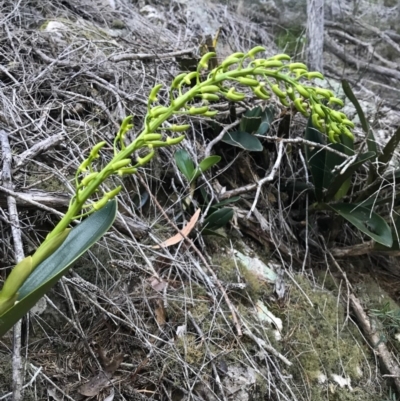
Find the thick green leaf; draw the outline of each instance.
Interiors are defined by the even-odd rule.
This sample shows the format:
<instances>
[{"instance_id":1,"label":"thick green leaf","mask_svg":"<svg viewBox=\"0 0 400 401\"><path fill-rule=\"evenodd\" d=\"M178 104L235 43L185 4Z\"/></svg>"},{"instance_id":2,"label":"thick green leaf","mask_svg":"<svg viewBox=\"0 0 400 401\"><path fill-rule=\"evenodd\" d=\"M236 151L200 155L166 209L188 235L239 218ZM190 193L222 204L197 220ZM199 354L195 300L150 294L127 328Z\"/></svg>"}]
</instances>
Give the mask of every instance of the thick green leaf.
<instances>
[{"instance_id":1,"label":"thick green leaf","mask_svg":"<svg viewBox=\"0 0 400 401\"><path fill-rule=\"evenodd\" d=\"M232 219L234 213L232 208L223 208L216 211L209 216L204 220L204 227L208 229L209 230L213 231L224 226Z\"/></svg>"},{"instance_id":2,"label":"thick green leaf","mask_svg":"<svg viewBox=\"0 0 400 401\"><path fill-rule=\"evenodd\" d=\"M115 219L117 210L117 200L109 201L104 208L94 213L78 225L72 229L64 243L50 256L39 265L28 278L20 289L18 296L18 302L0 317L0 337L4 335L8 330L34 306L38 300L50 290L62 276L66 274L70 266L85 252L107 232Z\"/></svg>"},{"instance_id":3,"label":"thick green leaf","mask_svg":"<svg viewBox=\"0 0 400 401\"><path fill-rule=\"evenodd\" d=\"M399 237L400 235L400 217L396 217L398 218L395 221L395 226L392 230L393 243L391 247L387 247L379 243L375 243L374 246L374 250L381 252L394 251L399 251L400 249Z\"/></svg>"},{"instance_id":4,"label":"thick green leaf","mask_svg":"<svg viewBox=\"0 0 400 401\"><path fill-rule=\"evenodd\" d=\"M132 199L132 203L135 209L140 209L146 204L150 197L148 192L147 191L143 191L143 192L135 194Z\"/></svg>"},{"instance_id":5,"label":"thick green leaf","mask_svg":"<svg viewBox=\"0 0 400 401\"><path fill-rule=\"evenodd\" d=\"M382 173L386 167L385 165L391 160L397 147L400 142L400 126L387 143L384 148L381 155L379 156L378 161L381 166L379 169L380 173L382 174Z\"/></svg>"},{"instance_id":6,"label":"thick green leaf","mask_svg":"<svg viewBox=\"0 0 400 401\"><path fill-rule=\"evenodd\" d=\"M227 238L227 236L223 233L222 233L205 228L201 231L202 235L206 235L211 236L211 235L220 237L221 238Z\"/></svg>"},{"instance_id":7,"label":"thick green leaf","mask_svg":"<svg viewBox=\"0 0 400 401\"><path fill-rule=\"evenodd\" d=\"M194 179L198 178L201 174L201 173L206 171L212 167L219 162L220 162L221 158L220 156L214 155L208 157L201 161L198 168L195 172L193 178Z\"/></svg>"},{"instance_id":8,"label":"thick green leaf","mask_svg":"<svg viewBox=\"0 0 400 401\"><path fill-rule=\"evenodd\" d=\"M337 173L329 185L328 190L326 195L326 199L331 200L343 186L347 182L351 179L351 177L356 170L366 162L370 160L376 156L374 152L367 152L360 155L357 159L352 165L347 168L343 174ZM341 197L345 196L347 191L340 194ZM346 186L348 190L348 186L346 185Z\"/></svg>"},{"instance_id":9,"label":"thick green leaf","mask_svg":"<svg viewBox=\"0 0 400 401\"><path fill-rule=\"evenodd\" d=\"M262 151L263 147L260 141L254 136L246 132L240 131L233 131L235 132L226 133L222 139L222 141L231 145L250 151Z\"/></svg>"},{"instance_id":10,"label":"thick green leaf","mask_svg":"<svg viewBox=\"0 0 400 401\"><path fill-rule=\"evenodd\" d=\"M213 204L212 207L214 208L218 208L232 203L236 202L242 198L239 196L234 196L236 197L229 198L222 201L218 203Z\"/></svg>"},{"instance_id":11,"label":"thick green leaf","mask_svg":"<svg viewBox=\"0 0 400 401\"><path fill-rule=\"evenodd\" d=\"M260 125L262 120L261 116L262 112L262 110L260 106L258 106L254 108L246 111L243 115L240 122L240 131L246 132L250 134L254 133L258 129Z\"/></svg>"},{"instance_id":12,"label":"thick green leaf","mask_svg":"<svg viewBox=\"0 0 400 401\"><path fill-rule=\"evenodd\" d=\"M372 131L361 107L350 86L349 82L345 80L342 80L342 87L346 95L355 107L361 123L363 129L367 136L367 140L368 150L371 152L375 152L376 155L378 155L378 149L376 141L374 135Z\"/></svg>"},{"instance_id":13,"label":"thick green leaf","mask_svg":"<svg viewBox=\"0 0 400 401\"><path fill-rule=\"evenodd\" d=\"M387 247L391 247L393 243L393 239L390 227L383 218L374 212L367 208L359 206L358 204L347 204L343 203L341 204L327 205L333 210L355 226L362 232L377 242Z\"/></svg>"},{"instance_id":14,"label":"thick green leaf","mask_svg":"<svg viewBox=\"0 0 400 401\"><path fill-rule=\"evenodd\" d=\"M377 158L379 154L379 151L376 140L373 133L361 107L352 90L347 80L342 80L342 87L347 97L348 97L355 107L361 123L363 129L366 134L368 151L375 152ZM367 183L371 184L378 176L376 167L372 162L369 167L369 173Z\"/></svg>"},{"instance_id":15,"label":"thick green leaf","mask_svg":"<svg viewBox=\"0 0 400 401\"><path fill-rule=\"evenodd\" d=\"M270 128L270 126L275 116L275 109L272 107L266 107L264 111L262 112L261 117L261 123L256 132L254 133L257 135L266 135Z\"/></svg>"},{"instance_id":16,"label":"thick green leaf","mask_svg":"<svg viewBox=\"0 0 400 401\"><path fill-rule=\"evenodd\" d=\"M181 149L176 152L175 151L174 157L178 168L188 181L192 181L193 178L195 173L195 169L194 164L189 154L186 150L182 149Z\"/></svg>"},{"instance_id":17,"label":"thick green leaf","mask_svg":"<svg viewBox=\"0 0 400 401\"><path fill-rule=\"evenodd\" d=\"M315 194L317 201L321 202L323 199L324 182L325 168L326 150L322 148L313 147L306 145L305 147L306 159L312 175L314 184ZM325 137L318 129L314 128L310 117L306 128L304 136L306 140L314 142L320 144L326 144Z\"/></svg>"}]
</instances>

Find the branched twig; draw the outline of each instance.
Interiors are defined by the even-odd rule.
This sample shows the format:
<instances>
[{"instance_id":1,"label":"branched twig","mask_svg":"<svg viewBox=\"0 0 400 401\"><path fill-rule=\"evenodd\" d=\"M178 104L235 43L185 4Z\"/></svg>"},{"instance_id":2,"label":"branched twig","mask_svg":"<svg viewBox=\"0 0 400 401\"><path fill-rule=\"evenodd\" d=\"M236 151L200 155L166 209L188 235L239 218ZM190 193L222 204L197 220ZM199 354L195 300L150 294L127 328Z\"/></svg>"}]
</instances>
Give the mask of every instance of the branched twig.
<instances>
[{"instance_id":1,"label":"branched twig","mask_svg":"<svg viewBox=\"0 0 400 401\"><path fill-rule=\"evenodd\" d=\"M251 215L256 207L261 191L262 186L266 183L269 182L273 181L278 170L280 166L283 154L284 147L282 142L280 142L278 148L278 152L276 160L272 168L270 173L265 177L262 179L258 181L256 194L251 208L246 218L250 218Z\"/></svg>"}]
</instances>

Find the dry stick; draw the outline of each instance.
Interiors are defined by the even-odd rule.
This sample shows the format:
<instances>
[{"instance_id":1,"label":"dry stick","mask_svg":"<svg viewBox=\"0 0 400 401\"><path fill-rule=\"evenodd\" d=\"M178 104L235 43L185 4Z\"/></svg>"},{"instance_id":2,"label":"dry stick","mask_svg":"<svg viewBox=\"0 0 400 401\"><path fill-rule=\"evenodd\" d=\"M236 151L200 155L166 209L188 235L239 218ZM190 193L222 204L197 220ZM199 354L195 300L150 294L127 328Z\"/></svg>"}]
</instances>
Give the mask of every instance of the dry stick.
<instances>
[{"instance_id":1,"label":"dry stick","mask_svg":"<svg viewBox=\"0 0 400 401\"><path fill-rule=\"evenodd\" d=\"M231 129L235 127L240 124L240 120L238 120L224 127L220 134L209 143L206 148L205 153L205 157L206 157L210 156L211 152L212 149L215 144L221 141L225 134Z\"/></svg>"},{"instance_id":2,"label":"dry stick","mask_svg":"<svg viewBox=\"0 0 400 401\"><path fill-rule=\"evenodd\" d=\"M232 319L235 325L237 332L238 336L241 337L242 333L241 327L237 316L236 311L231 302L224 288L213 270L199 249L195 245L192 240L185 235L175 224L169 217L161 206L156 198L152 193L150 189L144 179L139 175L138 176L140 181L150 195L153 201L164 217L172 227L176 230L195 252L199 257L208 271L212 276L214 281L221 292L229 308L232 315Z\"/></svg>"},{"instance_id":3,"label":"dry stick","mask_svg":"<svg viewBox=\"0 0 400 401\"><path fill-rule=\"evenodd\" d=\"M300 138L290 139L286 139L277 137L273 137L265 136L267 137L262 137L263 139L281 143L299 143L304 144L318 148L324 149L335 154L339 155L345 159L348 159L352 156L348 156L327 146L328 145L319 144ZM245 186L233 189L234 190L227 191L220 195L218 197L220 201L239 195L246 193L258 188L260 182L267 179L265 178L256 183L252 183Z\"/></svg>"},{"instance_id":4,"label":"dry stick","mask_svg":"<svg viewBox=\"0 0 400 401\"><path fill-rule=\"evenodd\" d=\"M24 389L30 386L35 382L36 378L41 371L42 369L42 367L41 367L36 370L28 383L23 386L23 390ZM14 393L10 392L0 397L0 401L9 397Z\"/></svg>"},{"instance_id":5,"label":"dry stick","mask_svg":"<svg viewBox=\"0 0 400 401\"><path fill-rule=\"evenodd\" d=\"M393 378L394 383L398 392L400 392L400 367L387 348L385 342L381 340L381 337L375 328L372 327L370 321L359 300L353 293L350 293L349 298L351 306L363 331L369 342L374 352L377 353L379 359L382 365L389 373L388 377ZM352 289L351 285L343 271L331 253L329 253L332 260L335 265L342 273L344 278L348 284L348 288Z\"/></svg>"},{"instance_id":6,"label":"dry stick","mask_svg":"<svg viewBox=\"0 0 400 401\"><path fill-rule=\"evenodd\" d=\"M13 395L13 401L18 401L22 400L23 394L23 368L21 356L21 319L14 325L13 340L12 372L13 382L13 387L12 391ZM11 196L7 196L9 216L14 245L15 260L18 263L24 259L24 254L23 245L21 239L21 233L18 216L18 212L15 198ZM12 156L11 150L8 139L8 135L4 130L0 130L3 158L3 185L7 188L11 190L13 189L11 172Z\"/></svg>"},{"instance_id":7,"label":"dry stick","mask_svg":"<svg viewBox=\"0 0 400 401\"><path fill-rule=\"evenodd\" d=\"M400 80L400 71L370 63L360 60L353 56L352 56L347 52L326 34L324 36L324 43L327 49L335 55L346 63L360 69L361 68L367 71L373 72L382 75Z\"/></svg>"},{"instance_id":8,"label":"dry stick","mask_svg":"<svg viewBox=\"0 0 400 401\"><path fill-rule=\"evenodd\" d=\"M224 401L227 401L227 397L226 397L224 389L215 363L214 362L215 356L211 351L209 347L207 342L204 342L206 349L206 351L210 360L211 366L214 374L214 378L217 385ZM188 311L188 316L196 330L199 336L203 339L204 339L204 334L201 329L198 325L190 311Z\"/></svg>"},{"instance_id":9,"label":"dry stick","mask_svg":"<svg viewBox=\"0 0 400 401\"><path fill-rule=\"evenodd\" d=\"M149 59L157 59L172 58L178 56L195 53L196 48L189 48L191 49L186 49L179 51L161 54L149 53L146 54L142 53L136 53L132 54L132 53L116 55L109 56L109 61L114 62L129 61Z\"/></svg>"},{"instance_id":10,"label":"dry stick","mask_svg":"<svg viewBox=\"0 0 400 401\"><path fill-rule=\"evenodd\" d=\"M70 198L68 195L60 194L49 194L43 191L32 191L27 193L19 192L15 192L4 187L5 186L0 186L0 192L3 192L13 197L17 200L17 204L21 206L26 207L31 205L46 211L62 218L65 214L49 206L61 208L67 208L69 204ZM118 214L118 215L113 225L120 230L125 232L128 230L124 227L128 227L134 235L140 237L144 235L148 232L148 227L143 224L145 223L138 222L129 217ZM75 225L79 223L79 220L74 220ZM2 201L0 198L0 206L2 206Z\"/></svg>"},{"instance_id":11,"label":"dry stick","mask_svg":"<svg viewBox=\"0 0 400 401\"><path fill-rule=\"evenodd\" d=\"M359 18L355 21L360 25L362 26L366 29L370 30L376 34L387 43L391 46L399 53L400 53L400 46L386 33L388 32L382 32L380 29L366 23L360 19Z\"/></svg>"},{"instance_id":12,"label":"dry stick","mask_svg":"<svg viewBox=\"0 0 400 401\"><path fill-rule=\"evenodd\" d=\"M15 159L14 168L20 167L26 163L26 159L31 159L37 155L44 152L53 147L59 145L64 139L64 134L60 133L47 138L37 143L19 155L13 158Z\"/></svg>"},{"instance_id":13,"label":"dry stick","mask_svg":"<svg viewBox=\"0 0 400 401\"><path fill-rule=\"evenodd\" d=\"M262 179L258 181L257 186L256 194L252 205L247 215L247 218L250 218L255 209L257 205L261 190L262 187L265 183L273 181L275 179L275 175L277 172L280 166L283 154L283 144L281 141L279 144L278 150L278 154L275 162L272 168L270 173L265 177Z\"/></svg>"},{"instance_id":14,"label":"dry stick","mask_svg":"<svg viewBox=\"0 0 400 401\"><path fill-rule=\"evenodd\" d=\"M379 54L376 49L372 44L368 42L364 42L358 39L351 35L339 30L330 30L329 34L337 36L354 43L357 45L364 47L368 51L370 55L378 60L382 63L387 65L389 69L390 68L395 69L397 68L397 64L386 59Z\"/></svg>"}]
</instances>

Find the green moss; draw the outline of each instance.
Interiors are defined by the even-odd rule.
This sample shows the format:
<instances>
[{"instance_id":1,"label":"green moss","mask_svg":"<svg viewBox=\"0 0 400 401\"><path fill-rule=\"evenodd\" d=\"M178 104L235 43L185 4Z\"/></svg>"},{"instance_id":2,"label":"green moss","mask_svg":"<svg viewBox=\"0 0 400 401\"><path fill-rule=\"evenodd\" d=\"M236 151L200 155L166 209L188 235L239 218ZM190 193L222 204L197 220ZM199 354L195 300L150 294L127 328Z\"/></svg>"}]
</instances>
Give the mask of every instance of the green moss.
<instances>
[{"instance_id":1,"label":"green moss","mask_svg":"<svg viewBox=\"0 0 400 401\"><path fill-rule=\"evenodd\" d=\"M213 261L216 268L216 272L218 277L222 282L231 284L240 283L246 284L245 289L236 291L232 293L232 297L247 305L249 302L254 303L269 291L269 286L255 273L247 268L241 261L236 258L233 258L230 253L228 254L220 254L214 257Z\"/></svg>"},{"instance_id":2,"label":"green moss","mask_svg":"<svg viewBox=\"0 0 400 401\"><path fill-rule=\"evenodd\" d=\"M312 287L308 280L299 275L296 280L313 304L312 308L306 298L295 285L290 289L290 302L281 314L284 321L284 327L290 328L290 336L286 340L292 355L293 364L292 373L296 380L300 380L305 375L308 381L315 382L321 372L329 378L331 374L337 374L343 376L347 376L356 381L360 379L360 369L365 362L365 355L364 342L357 329L348 322L344 321L346 312L336 296L324 290Z\"/></svg>"}]
</instances>

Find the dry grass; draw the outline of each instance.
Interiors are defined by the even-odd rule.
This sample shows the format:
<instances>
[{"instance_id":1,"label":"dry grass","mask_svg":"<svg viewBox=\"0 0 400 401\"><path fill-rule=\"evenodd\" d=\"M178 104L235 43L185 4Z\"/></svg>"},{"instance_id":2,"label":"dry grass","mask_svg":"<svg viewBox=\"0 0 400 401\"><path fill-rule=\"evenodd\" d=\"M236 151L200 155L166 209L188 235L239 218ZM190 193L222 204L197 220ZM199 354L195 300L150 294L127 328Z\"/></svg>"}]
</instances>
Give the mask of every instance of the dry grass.
<instances>
[{"instance_id":1,"label":"dry grass","mask_svg":"<svg viewBox=\"0 0 400 401\"><path fill-rule=\"evenodd\" d=\"M317 302L307 281L307 291L299 291L292 275L283 298L278 300L273 284L261 284L234 259L233 248L243 246L239 230L256 241L248 241L256 253L263 254L266 261L277 260L288 273L295 267L309 267L309 261L321 258L321 248L314 248L300 238L318 238L318 234L304 232L303 215L293 222L293 210L304 210L305 198L293 199L281 194L280 180L263 189L254 217L246 218L253 196L245 194L242 203L235 205L236 219L227 239L210 239L197 233L193 243L202 253L226 292L244 332L240 337L223 293L192 247L182 244L171 249L155 250L150 246L175 234L171 221L181 227L191 215L183 212L181 200L189 194L188 185L173 163L173 149L161 149L156 159L136 176L119 180L124 189L120 198L121 222L82 258L48 296L46 311L34 314L24 327L24 353L27 357L26 382L35 379L25 392L25 399L43 399L52 394L60 399L80 399L79 388L86 379L93 379L101 370L109 374L104 387L95 381L95 395L103 399L112 391L116 399L199 400L322 400L327 387L316 387L311 376L319 362L313 356L311 369L304 365L302 342L309 338L307 350L323 346L323 341L315 339L304 314L293 324L300 303L307 315L307 299L324 309L320 287ZM132 138L140 128L146 111L146 96L157 82L168 84L181 69L180 59L197 57L200 38L177 3L172 2L161 21L150 21L138 13L135 6L122 5L116 10L69 0L61 4L44 0L38 7L35 3L4 1L0 7L0 127L8 132L17 166L13 176L16 192L44 191L57 194L59 203L50 202L48 206L65 212L59 193L73 195L73 175L91 147L103 139L111 143L122 119L133 113L135 122ZM221 147L228 171L221 170L199 182L213 197L218 193L208 182L232 188L254 182L258 174L265 174L273 165L278 147L272 142L267 161ZM222 24L220 55L248 49L258 44L271 44L269 51L275 53L271 38L265 29L231 13L224 6L213 6L209 16ZM20 205L20 219L27 253L35 249L57 219L55 215L32 206ZM204 157L205 144L210 140L210 126L195 119L190 122L193 127L183 145L196 161ZM300 147L292 154L286 146L280 176L288 180L305 176L305 168ZM274 330L258 319L255 305L260 299L284 320L283 343L274 339ZM0 216L1 239L0 264L4 271L14 263L7 215L5 209ZM339 332L347 315L340 305L340 294L328 298L332 308L329 325L321 327L340 342ZM11 334L0 341L0 397L12 389L6 366L11 350ZM371 372L376 367L358 342L357 361L351 360L340 372L341 353L328 369L344 375L349 369L353 374L361 358ZM295 138L304 127L304 121L296 118L289 123L291 137ZM365 379L376 397L378 375L372 373L357 384L361 388ZM17 157L38 144L44 146L28 159ZM271 129L278 132L286 118L282 113ZM229 104L217 105L225 117L229 114ZM135 206L142 196L150 196L143 208ZM112 153L104 152L100 164L106 163ZM359 336L351 325L345 336ZM288 367L287 358L301 368ZM179 51L183 56L161 56ZM228 167L232 161L245 168ZM218 123L223 126L229 122L221 119ZM250 102L240 104L242 111Z\"/></svg>"}]
</instances>

